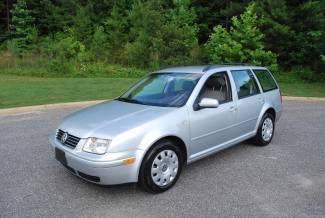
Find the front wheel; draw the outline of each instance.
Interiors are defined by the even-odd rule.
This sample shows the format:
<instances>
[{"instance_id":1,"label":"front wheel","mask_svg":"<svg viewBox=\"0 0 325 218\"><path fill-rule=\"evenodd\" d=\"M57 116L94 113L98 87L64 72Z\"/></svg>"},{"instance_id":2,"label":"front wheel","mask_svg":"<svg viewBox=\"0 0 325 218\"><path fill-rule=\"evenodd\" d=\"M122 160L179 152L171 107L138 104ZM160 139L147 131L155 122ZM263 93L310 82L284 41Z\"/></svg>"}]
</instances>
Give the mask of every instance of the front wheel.
<instances>
[{"instance_id":1,"label":"front wheel","mask_svg":"<svg viewBox=\"0 0 325 218\"><path fill-rule=\"evenodd\" d=\"M268 113L267 113L263 115L263 116L260 124L256 135L253 139L253 143L259 146L264 146L268 145L271 141L273 137L274 133L274 117L272 114Z\"/></svg>"},{"instance_id":2,"label":"front wheel","mask_svg":"<svg viewBox=\"0 0 325 218\"><path fill-rule=\"evenodd\" d=\"M176 146L170 141L164 140L154 145L152 149L148 152L143 161L141 167L139 175L139 185L146 191L156 193L164 192L170 188L175 184L179 177L180 173L182 169L183 162L181 153L180 149Z\"/></svg>"}]
</instances>

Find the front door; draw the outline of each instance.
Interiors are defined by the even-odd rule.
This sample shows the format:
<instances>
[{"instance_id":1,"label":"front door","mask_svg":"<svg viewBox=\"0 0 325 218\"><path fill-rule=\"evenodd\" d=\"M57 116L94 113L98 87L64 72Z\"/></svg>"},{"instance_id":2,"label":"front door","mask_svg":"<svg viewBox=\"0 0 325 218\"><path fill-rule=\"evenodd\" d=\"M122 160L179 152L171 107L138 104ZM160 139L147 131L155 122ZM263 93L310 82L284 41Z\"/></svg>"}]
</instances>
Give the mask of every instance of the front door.
<instances>
[{"instance_id":1,"label":"front door","mask_svg":"<svg viewBox=\"0 0 325 218\"><path fill-rule=\"evenodd\" d=\"M229 78L226 72L219 72L212 75L207 79L198 96L195 104L196 104L203 98L211 98L219 100L219 106L216 108L197 108L194 104L194 109L190 111L189 115L190 119L190 128L191 142L190 153L192 158L203 155L217 148L221 144L230 140L234 137L233 125L236 121L236 102L233 101Z\"/></svg>"}]
</instances>

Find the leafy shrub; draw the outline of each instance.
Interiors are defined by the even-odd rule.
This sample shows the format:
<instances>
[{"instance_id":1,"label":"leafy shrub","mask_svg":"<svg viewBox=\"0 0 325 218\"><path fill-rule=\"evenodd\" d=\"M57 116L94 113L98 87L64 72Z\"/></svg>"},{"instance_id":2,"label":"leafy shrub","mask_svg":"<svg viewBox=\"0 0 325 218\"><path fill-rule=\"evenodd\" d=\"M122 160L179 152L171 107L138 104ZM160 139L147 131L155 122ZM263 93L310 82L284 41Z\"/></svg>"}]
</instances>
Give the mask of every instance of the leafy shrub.
<instances>
[{"instance_id":1,"label":"leafy shrub","mask_svg":"<svg viewBox=\"0 0 325 218\"><path fill-rule=\"evenodd\" d=\"M67 37L63 39L56 45L55 52L55 56L59 59L63 59L68 61L74 59L81 60L84 58L85 52L85 47L81 42L77 41L74 37L70 36L67 36Z\"/></svg>"},{"instance_id":2,"label":"leafy shrub","mask_svg":"<svg viewBox=\"0 0 325 218\"><path fill-rule=\"evenodd\" d=\"M315 82L321 80L325 81L324 80L324 76L323 78L321 77L325 75L323 74L317 74L311 70L305 67L297 67L293 69L292 72L293 73L299 78L297 79L303 80L307 82Z\"/></svg>"},{"instance_id":3,"label":"leafy shrub","mask_svg":"<svg viewBox=\"0 0 325 218\"><path fill-rule=\"evenodd\" d=\"M325 62L325 55L320 55L321 61L324 62Z\"/></svg>"},{"instance_id":4,"label":"leafy shrub","mask_svg":"<svg viewBox=\"0 0 325 218\"><path fill-rule=\"evenodd\" d=\"M88 60L90 55L86 51L85 45L79 41L75 38L72 30L69 30L68 34L61 34L57 35L54 39L54 43L50 43L51 46L46 47L53 58L53 60L50 66L49 70L55 73L64 74L73 74L75 71L72 66L77 65Z\"/></svg>"}]
</instances>

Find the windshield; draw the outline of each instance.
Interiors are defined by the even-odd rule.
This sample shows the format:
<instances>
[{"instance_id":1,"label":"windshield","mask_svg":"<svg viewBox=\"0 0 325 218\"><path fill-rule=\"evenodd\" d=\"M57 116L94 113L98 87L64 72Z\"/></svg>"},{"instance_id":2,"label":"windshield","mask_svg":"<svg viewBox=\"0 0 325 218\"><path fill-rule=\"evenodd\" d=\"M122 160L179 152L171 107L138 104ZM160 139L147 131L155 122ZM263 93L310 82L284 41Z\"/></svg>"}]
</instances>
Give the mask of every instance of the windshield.
<instances>
[{"instance_id":1,"label":"windshield","mask_svg":"<svg viewBox=\"0 0 325 218\"><path fill-rule=\"evenodd\" d=\"M157 106L170 107L180 107L184 105L189 97L191 93L201 76L201 74L187 73L153 73L140 81L132 87L120 97L117 100L133 103L149 105Z\"/></svg>"}]
</instances>

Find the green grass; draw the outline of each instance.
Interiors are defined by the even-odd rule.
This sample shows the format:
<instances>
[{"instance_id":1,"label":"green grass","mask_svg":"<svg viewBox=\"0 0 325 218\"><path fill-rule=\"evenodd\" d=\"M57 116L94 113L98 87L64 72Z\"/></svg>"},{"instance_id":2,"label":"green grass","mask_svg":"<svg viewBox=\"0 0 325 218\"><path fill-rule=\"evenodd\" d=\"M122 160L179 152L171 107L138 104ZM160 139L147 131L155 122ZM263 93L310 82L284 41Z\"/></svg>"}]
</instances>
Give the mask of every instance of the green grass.
<instances>
[{"instance_id":1,"label":"green grass","mask_svg":"<svg viewBox=\"0 0 325 218\"><path fill-rule=\"evenodd\" d=\"M54 103L80 101L93 100L110 99L118 96L128 87L138 79L116 78L39 78L31 77L9 76L0 75L0 108L6 108L24 106Z\"/></svg>"},{"instance_id":2,"label":"green grass","mask_svg":"<svg viewBox=\"0 0 325 218\"><path fill-rule=\"evenodd\" d=\"M14 76L6 76L0 74L0 108L8 108L13 107L35 105L52 103L69 102L92 100L110 99L118 96L133 83L138 80L133 78L43 78ZM306 83L296 82L294 83L280 83L281 90L283 95L296 96L302 96L325 97L325 83Z\"/></svg>"},{"instance_id":3,"label":"green grass","mask_svg":"<svg viewBox=\"0 0 325 218\"><path fill-rule=\"evenodd\" d=\"M325 82L319 83L304 83L300 82L290 83L281 83L280 81L280 86L282 95L291 96L313 97L325 97Z\"/></svg>"},{"instance_id":4,"label":"green grass","mask_svg":"<svg viewBox=\"0 0 325 218\"><path fill-rule=\"evenodd\" d=\"M0 53L0 108L4 108L54 103L108 99L113 98L119 95L128 87L140 77L146 74L148 71L130 67L126 67L99 62L82 64L72 62L62 66L52 60L40 57L33 57L19 58ZM325 82L310 83L304 82L299 77L297 72L285 72L274 74L280 84L282 95L295 96L325 97Z\"/></svg>"}]
</instances>

